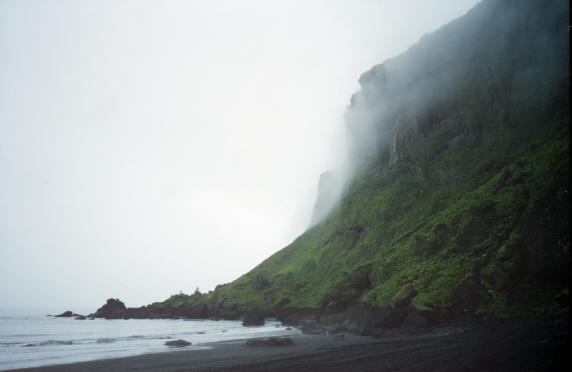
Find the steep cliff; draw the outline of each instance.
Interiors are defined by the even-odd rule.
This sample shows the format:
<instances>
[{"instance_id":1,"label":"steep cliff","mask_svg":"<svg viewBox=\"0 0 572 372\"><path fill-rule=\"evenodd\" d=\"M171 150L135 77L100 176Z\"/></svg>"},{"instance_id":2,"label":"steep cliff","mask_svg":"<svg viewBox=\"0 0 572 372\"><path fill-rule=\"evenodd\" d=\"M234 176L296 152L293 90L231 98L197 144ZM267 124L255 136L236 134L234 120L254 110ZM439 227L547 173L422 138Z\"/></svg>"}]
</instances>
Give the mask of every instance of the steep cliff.
<instances>
[{"instance_id":1,"label":"steep cliff","mask_svg":"<svg viewBox=\"0 0 572 372\"><path fill-rule=\"evenodd\" d=\"M344 178L341 171L331 170L321 174L319 179L317 195L310 225L311 227L322 221L336 208L341 195L344 183Z\"/></svg>"},{"instance_id":2,"label":"steep cliff","mask_svg":"<svg viewBox=\"0 0 572 372\"><path fill-rule=\"evenodd\" d=\"M374 67L360 77L361 90L353 96L346 116L349 146L346 186L336 209L290 244L235 281L217 288L211 295L201 297L212 313L232 317L250 307L260 307L274 314L317 314L323 319L346 320L352 312L376 312L383 326L397 326L405 322L415 322L415 315L423 315L421 322L477 314L502 316L558 313L568 308L569 227L569 78L568 5L566 1L485 0L464 16L425 36L405 53Z\"/></svg>"},{"instance_id":3,"label":"steep cliff","mask_svg":"<svg viewBox=\"0 0 572 372\"><path fill-rule=\"evenodd\" d=\"M326 219L238 280L215 291L213 303L222 308L257 306L277 312L286 309L331 309L334 313L362 303L375 307L426 309L446 314L479 313L502 315L556 312L567 307L569 251L568 208L569 141L568 6L565 1L487 1L480 3L465 16L428 35L403 54L371 69L360 78L361 90L353 96L347 114L352 178L338 208Z\"/></svg>"}]
</instances>

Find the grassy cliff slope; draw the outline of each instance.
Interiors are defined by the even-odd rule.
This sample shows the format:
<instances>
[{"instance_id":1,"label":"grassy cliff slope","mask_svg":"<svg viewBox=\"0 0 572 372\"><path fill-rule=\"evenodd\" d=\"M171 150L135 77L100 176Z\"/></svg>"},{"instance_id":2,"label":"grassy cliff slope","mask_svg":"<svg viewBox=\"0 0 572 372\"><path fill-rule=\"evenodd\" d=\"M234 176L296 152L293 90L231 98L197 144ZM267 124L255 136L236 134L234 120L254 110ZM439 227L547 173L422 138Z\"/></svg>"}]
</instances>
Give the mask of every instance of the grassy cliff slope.
<instances>
[{"instance_id":1,"label":"grassy cliff slope","mask_svg":"<svg viewBox=\"0 0 572 372\"><path fill-rule=\"evenodd\" d=\"M199 298L217 313L257 306L273 312L301 309L328 309L337 312L360 303L375 308L407 306L451 315L486 314L500 316L556 313L567 310L569 253L569 141L568 4L564 1L505 1L485 0L463 17L426 36L406 52L371 69L360 78L361 90L353 96L347 115L348 135L353 176L336 211L244 276Z\"/></svg>"}]
</instances>

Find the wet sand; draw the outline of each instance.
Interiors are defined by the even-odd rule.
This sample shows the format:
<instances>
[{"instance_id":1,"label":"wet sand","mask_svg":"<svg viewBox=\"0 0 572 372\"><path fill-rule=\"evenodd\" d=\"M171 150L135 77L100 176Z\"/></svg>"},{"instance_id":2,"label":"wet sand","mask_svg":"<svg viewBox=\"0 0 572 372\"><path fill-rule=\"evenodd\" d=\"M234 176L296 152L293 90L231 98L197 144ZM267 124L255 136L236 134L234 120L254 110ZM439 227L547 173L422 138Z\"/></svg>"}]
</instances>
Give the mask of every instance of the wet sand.
<instances>
[{"instance_id":1,"label":"wet sand","mask_svg":"<svg viewBox=\"0 0 572 372\"><path fill-rule=\"evenodd\" d=\"M59 372L84 371L88 372L119 371L263 371L325 371L329 372L354 371L559 371L567 370L569 366L568 348L569 339L567 318L560 319L492 321L475 324L470 327L452 327L440 328L425 333L388 335L377 339L360 336L345 335L345 337L303 335L292 338L296 345L287 347L254 347L244 346L244 340L211 344L212 348L204 350L187 350L53 366L22 369L16 371Z\"/></svg>"}]
</instances>

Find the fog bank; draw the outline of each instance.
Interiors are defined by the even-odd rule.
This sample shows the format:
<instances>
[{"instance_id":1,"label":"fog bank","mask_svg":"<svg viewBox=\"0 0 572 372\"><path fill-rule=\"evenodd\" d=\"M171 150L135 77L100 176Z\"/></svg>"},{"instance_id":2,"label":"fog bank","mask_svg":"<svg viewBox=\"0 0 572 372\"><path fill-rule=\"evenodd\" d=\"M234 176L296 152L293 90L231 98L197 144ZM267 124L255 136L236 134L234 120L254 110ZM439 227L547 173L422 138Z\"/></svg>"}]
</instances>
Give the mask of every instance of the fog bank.
<instances>
[{"instance_id":1,"label":"fog bank","mask_svg":"<svg viewBox=\"0 0 572 372\"><path fill-rule=\"evenodd\" d=\"M5 306L98 307L107 297L119 297L132 307L163 299L175 292L213 289L215 285L235 279L300 234L310 224L320 173L340 166L345 154L344 113L352 93L358 89L358 76L372 66L405 50L423 35L467 11L476 0L433 1L240 1L24 1L0 1L0 158L0 295Z\"/></svg>"}]
</instances>

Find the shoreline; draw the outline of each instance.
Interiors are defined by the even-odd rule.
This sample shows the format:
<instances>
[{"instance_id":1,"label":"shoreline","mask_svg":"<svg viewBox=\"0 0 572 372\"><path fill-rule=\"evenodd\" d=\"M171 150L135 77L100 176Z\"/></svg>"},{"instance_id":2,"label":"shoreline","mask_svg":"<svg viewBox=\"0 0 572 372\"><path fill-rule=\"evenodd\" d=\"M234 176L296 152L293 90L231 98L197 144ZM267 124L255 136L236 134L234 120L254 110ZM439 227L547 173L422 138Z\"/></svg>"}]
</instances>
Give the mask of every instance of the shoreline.
<instances>
[{"instance_id":1,"label":"shoreline","mask_svg":"<svg viewBox=\"0 0 572 372\"><path fill-rule=\"evenodd\" d=\"M376 338L346 334L344 338L328 335L304 335L292 336L295 346L275 347L244 347L244 339L200 344L209 348L201 350L179 350L112 359L104 359L77 363L9 370L23 372L62 372L83 371L90 372L113 371L159 371L163 372L186 371L315 371L337 372L348 371L512 371L565 370L570 365L568 351L569 343L568 318L514 319L488 321L470 328L448 332L434 332L411 334L397 334Z\"/></svg>"},{"instance_id":2,"label":"shoreline","mask_svg":"<svg viewBox=\"0 0 572 372\"><path fill-rule=\"evenodd\" d=\"M24 372L29 371L116 371L139 370L162 371L189 370L202 370L215 368L230 368L241 365L244 360L248 365L256 361L268 361L292 356L292 354L304 354L326 349L332 346L342 346L351 343L367 342L370 338L363 336L349 336L343 339L338 339L332 336L300 334L286 337L293 340L296 345L285 347L250 347L243 345L247 340L267 338L242 338L234 340L211 342L195 345L198 349L183 348L179 349L167 349L163 352L149 353L139 355L63 364L58 364L35 367L4 370L5 372L14 371Z\"/></svg>"}]
</instances>

